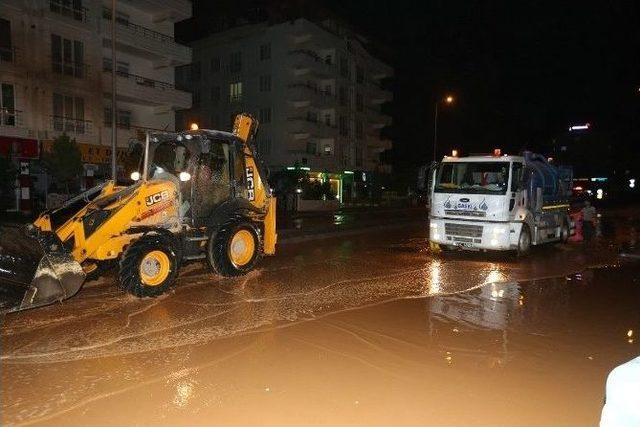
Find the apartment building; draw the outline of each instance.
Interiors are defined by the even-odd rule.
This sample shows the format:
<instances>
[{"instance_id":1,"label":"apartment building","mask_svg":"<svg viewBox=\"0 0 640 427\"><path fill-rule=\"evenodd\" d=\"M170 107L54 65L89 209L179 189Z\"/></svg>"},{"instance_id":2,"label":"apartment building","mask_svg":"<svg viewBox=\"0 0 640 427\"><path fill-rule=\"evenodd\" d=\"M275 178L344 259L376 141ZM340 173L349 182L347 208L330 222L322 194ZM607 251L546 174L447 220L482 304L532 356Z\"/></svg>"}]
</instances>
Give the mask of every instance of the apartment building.
<instances>
[{"instance_id":1,"label":"apartment building","mask_svg":"<svg viewBox=\"0 0 640 427\"><path fill-rule=\"evenodd\" d=\"M42 152L50 149L52 141L64 132L79 143L85 168L84 186L92 185L95 178L108 177L112 128L111 123L111 21L110 0L3 0L0 9L0 155L10 156L21 166L16 195L16 209L30 210L33 194L47 192L48 182L37 162ZM146 129L174 129L175 109L191 107L190 93L176 90L173 85L175 66L191 62L190 49L173 41L173 23L191 16L191 3L187 0L119 0L116 11L117 141L119 147L126 148L130 139L138 137Z\"/></svg>"},{"instance_id":2,"label":"apartment building","mask_svg":"<svg viewBox=\"0 0 640 427\"><path fill-rule=\"evenodd\" d=\"M366 182L368 174L389 170L380 160L380 154L391 147L391 142L381 135L381 129L391 124L391 118L382 112L381 105L392 100L392 94L381 87L381 80L393 75L393 69L366 51L364 39L332 22L314 23L304 19L274 25L262 24L239 27L193 42L193 64L177 69L177 84L193 92L193 109L177 113L183 127L194 121L202 126L227 129L236 112L247 111L259 118L258 150L271 169L296 168L307 170L312 179L329 179L340 198L355 195L356 186L352 181Z\"/></svg>"}]
</instances>

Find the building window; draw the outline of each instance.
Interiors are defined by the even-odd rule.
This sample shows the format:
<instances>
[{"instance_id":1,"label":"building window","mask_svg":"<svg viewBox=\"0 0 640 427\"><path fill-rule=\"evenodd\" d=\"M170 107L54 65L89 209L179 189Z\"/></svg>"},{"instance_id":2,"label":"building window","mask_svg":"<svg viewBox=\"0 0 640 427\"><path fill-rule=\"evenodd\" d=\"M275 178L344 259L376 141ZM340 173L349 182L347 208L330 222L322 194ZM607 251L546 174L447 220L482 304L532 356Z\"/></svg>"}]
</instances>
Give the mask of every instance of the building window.
<instances>
[{"instance_id":1,"label":"building window","mask_svg":"<svg viewBox=\"0 0 640 427\"><path fill-rule=\"evenodd\" d=\"M175 68L175 87L180 90L187 91L191 91L192 81L190 75L190 68L191 70L190 64L186 64L188 65L179 66Z\"/></svg>"},{"instance_id":2,"label":"building window","mask_svg":"<svg viewBox=\"0 0 640 427\"><path fill-rule=\"evenodd\" d=\"M229 68L232 73L240 72L242 68L242 61L241 52L234 52L230 54L230 59Z\"/></svg>"},{"instance_id":3,"label":"building window","mask_svg":"<svg viewBox=\"0 0 640 427\"><path fill-rule=\"evenodd\" d=\"M271 45L269 44L262 44L260 47L260 59L261 61L270 59L271 57Z\"/></svg>"},{"instance_id":4,"label":"building window","mask_svg":"<svg viewBox=\"0 0 640 427\"><path fill-rule=\"evenodd\" d=\"M363 95L358 93L357 95L356 93L356 109L358 112L362 112L364 108Z\"/></svg>"},{"instance_id":5,"label":"building window","mask_svg":"<svg viewBox=\"0 0 640 427\"><path fill-rule=\"evenodd\" d=\"M332 96L333 90L331 85L325 85L324 91L324 95L331 96Z\"/></svg>"},{"instance_id":6,"label":"building window","mask_svg":"<svg viewBox=\"0 0 640 427\"><path fill-rule=\"evenodd\" d=\"M346 106L347 104L347 89L344 87L340 87L339 90L339 104L342 106Z\"/></svg>"},{"instance_id":7,"label":"building window","mask_svg":"<svg viewBox=\"0 0 640 427\"><path fill-rule=\"evenodd\" d=\"M339 121L339 132L341 136L347 136L349 135L348 122L346 117L344 116L340 116Z\"/></svg>"},{"instance_id":8,"label":"building window","mask_svg":"<svg viewBox=\"0 0 640 427\"><path fill-rule=\"evenodd\" d=\"M270 92L271 90L271 75L261 75L260 77L259 84L259 88L260 92Z\"/></svg>"},{"instance_id":9,"label":"building window","mask_svg":"<svg viewBox=\"0 0 640 427\"><path fill-rule=\"evenodd\" d=\"M54 93L53 96L53 112L52 121L54 130L82 134L88 131L87 124L84 119L84 100L79 97L72 97Z\"/></svg>"},{"instance_id":10,"label":"building window","mask_svg":"<svg viewBox=\"0 0 640 427\"><path fill-rule=\"evenodd\" d=\"M307 114L307 121L315 123L319 122L318 121L318 112L314 111L308 111Z\"/></svg>"},{"instance_id":11,"label":"building window","mask_svg":"<svg viewBox=\"0 0 640 427\"><path fill-rule=\"evenodd\" d=\"M221 61L219 57L212 57L210 61L210 65L211 73L216 73L220 71L221 65Z\"/></svg>"},{"instance_id":12,"label":"building window","mask_svg":"<svg viewBox=\"0 0 640 427\"><path fill-rule=\"evenodd\" d=\"M356 66L356 82L359 83L363 83L364 81L364 70L362 66Z\"/></svg>"},{"instance_id":13,"label":"building window","mask_svg":"<svg viewBox=\"0 0 640 427\"><path fill-rule=\"evenodd\" d=\"M131 111L127 110L118 109L116 120L117 120L117 127L126 129L130 129L131 125L131 121L132 113ZM112 122L112 109L109 107L105 107L104 112L104 122L105 126L111 126Z\"/></svg>"},{"instance_id":14,"label":"building window","mask_svg":"<svg viewBox=\"0 0 640 427\"><path fill-rule=\"evenodd\" d=\"M2 83L0 87L0 125L12 126L16 126L16 115L15 104L14 87L12 84L8 84Z\"/></svg>"},{"instance_id":15,"label":"building window","mask_svg":"<svg viewBox=\"0 0 640 427\"><path fill-rule=\"evenodd\" d=\"M330 126L332 126L332 114L330 113L325 113L324 117L324 121L325 125Z\"/></svg>"},{"instance_id":16,"label":"building window","mask_svg":"<svg viewBox=\"0 0 640 427\"><path fill-rule=\"evenodd\" d=\"M58 35L51 34L51 52L52 70L56 73L82 78L85 74L84 69L84 47L81 41L65 39Z\"/></svg>"},{"instance_id":17,"label":"building window","mask_svg":"<svg viewBox=\"0 0 640 427\"><path fill-rule=\"evenodd\" d=\"M307 142L306 153L314 155L318 154L317 153L317 143L315 142Z\"/></svg>"},{"instance_id":18,"label":"building window","mask_svg":"<svg viewBox=\"0 0 640 427\"><path fill-rule=\"evenodd\" d=\"M11 28L10 21L5 19L0 18L0 62L12 62L14 59L12 43L11 36Z\"/></svg>"},{"instance_id":19,"label":"building window","mask_svg":"<svg viewBox=\"0 0 640 427\"><path fill-rule=\"evenodd\" d=\"M191 69L191 76L193 81L199 81L201 78L201 64L199 61L193 63Z\"/></svg>"},{"instance_id":20,"label":"building window","mask_svg":"<svg viewBox=\"0 0 640 427\"><path fill-rule=\"evenodd\" d=\"M364 136L364 125L362 121L357 121L356 124L356 138L358 139L362 139Z\"/></svg>"},{"instance_id":21,"label":"building window","mask_svg":"<svg viewBox=\"0 0 640 427\"><path fill-rule=\"evenodd\" d=\"M212 86L211 89L210 95L212 104L218 104L220 100L221 96L221 93L220 86Z\"/></svg>"},{"instance_id":22,"label":"building window","mask_svg":"<svg viewBox=\"0 0 640 427\"><path fill-rule=\"evenodd\" d=\"M213 129L220 127L220 118L219 114L212 114L210 120L210 128Z\"/></svg>"},{"instance_id":23,"label":"building window","mask_svg":"<svg viewBox=\"0 0 640 427\"><path fill-rule=\"evenodd\" d=\"M349 67L347 58L341 55L340 60L340 75L343 77L349 77Z\"/></svg>"},{"instance_id":24,"label":"building window","mask_svg":"<svg viewBox=\"0 0 640 427\"><path fill-rule=\"evenodd\" d=\"M258 149L259 153L262 155L269 155L271 152L271 138L268 137L264 137L259 140Z\"/></svg>"},{"instance_id":25,"label":"building window","mask_svg":"<svg viewBox=\"0 0 640 427\"><path fill-rule=\"evenodd\" d=\"M130 63L122 61L117 61L117 74L121 76L125 76L125 77L129 76L129 71ZM107 57L103 57L103 71L112 72L112 59Z\"/></svg>"},{"instance_id":26,"label":"building window","mask_svg":"<svg viewBox=\"0 0 640 427\"><path fill-rule=\"evenodd\" d=\"M261 108L259 112L259 119L262 124L270 123L271 121L271 109L272 108L269 107L265 108Z\"/></svg>"},{"instance_id":27,"label":"building window","mask_svg":"<svg viewBox=\"0 0 640 427\"><path fill-rule=\"evenodd\" d=\"M242 100L242 82L233 82L235 83L230 83L229 88L229 101L232 102L238 102Z\"/></svg>"},{"instance_id":28,"label":"building window","mask_svg":"<svg viewBox=\"0 0 640 427\"><path fill-rule=\"evenodd\" d=\"M333 56L331 54L327 54L325 57L324 62L329 65L332 65L333 63Z\"/></svg>"},{"instance_id":29,"label":"building window","mask_svg":"<svg viewBox=\"0 0 640 427\"><path fill-rule=\"evenodd\" d=\"M200 95L200 90L198 89L193 89L192 94L192 104L194 107L200 105L201 98Z\"/></svg>"},{"instance_id":30,"label":"building window","mask_svg":"<svg viewBox=\"0 0 640 427\"><path fill-rule=\"evenodd\" d=\"M361 167L363 162L363 159L362 150L360 147L356 147L355 149L356 165ZM363 172L363 176L365 176L364 174Z\"/></svg>"},{"instance_id":31,"label":"building window","mask_svg":"<svg viewBox=\"0 0 640 427\"><path fill-rule=\"evenodd\" d=\"M333 146L330 144L325 144L323 148L323 154L326 156L331 156L333 153Z\"/></svg>"}]
</instances>

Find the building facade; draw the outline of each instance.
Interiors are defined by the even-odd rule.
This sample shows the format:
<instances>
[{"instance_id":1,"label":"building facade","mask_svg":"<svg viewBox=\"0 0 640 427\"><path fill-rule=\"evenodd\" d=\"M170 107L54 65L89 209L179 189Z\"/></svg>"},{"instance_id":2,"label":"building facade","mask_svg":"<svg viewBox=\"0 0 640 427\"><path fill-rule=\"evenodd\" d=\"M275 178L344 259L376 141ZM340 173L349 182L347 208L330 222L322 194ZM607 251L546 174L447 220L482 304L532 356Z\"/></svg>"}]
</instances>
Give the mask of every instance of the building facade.
<instances>
[{"instance_id":1,"label":"building facade","mask_svg":"<svg viewBox=\"0 0 640 427\"><path fill-rule=\"evenodd\" d=\"M109 0L3 0L0 6L0 154L11 157L20 164L20 172L16 208L28 211L34 194L47 191L47 181L38 170L37 161L42 152L50 149L52 141L64 132L80 144L85 170L84 186L92 185L94 178L108 175L112 132L111 117L111 13ZM119 147L126 148L130 139L138 137L147 129L175 129L175 109L190 108L191 94L173 88L175 66L192 62L190 48L177 44L173 38L173 23L191 16L191 3L187 0L147 0L133 1L119 0L116 13L117 141Z\"/></svg>"},{"instance_id":2,"label":"building facade","mask_svg":"<svg viewBox=\"0 0 640 427\"><path fill-rule=\"evenodd\" d=\"M257 143L258 150L272 171L293 168L308 170L312 178L330 179L336 193L349 196L355 191L355 186L350 187L352 191L345 191L343 178L359 177L389 169L380 162L380 154L391 147L391 142L381 135L381 129L391 124L391 117L382 112L381 105L392 100L392 93L380 87L382 79L392 76L393 70L366 50L360 37L330 21L318 24L302 18L293 21L274 25L262 24L239 27L193 42L193 64L177 69L177 84L193 92L193 109L178 112L178 121L183 127L194 121L204 127L228 129L235 114L242 111L251 112L260 122Z\"/></svg>"}]
</instances>

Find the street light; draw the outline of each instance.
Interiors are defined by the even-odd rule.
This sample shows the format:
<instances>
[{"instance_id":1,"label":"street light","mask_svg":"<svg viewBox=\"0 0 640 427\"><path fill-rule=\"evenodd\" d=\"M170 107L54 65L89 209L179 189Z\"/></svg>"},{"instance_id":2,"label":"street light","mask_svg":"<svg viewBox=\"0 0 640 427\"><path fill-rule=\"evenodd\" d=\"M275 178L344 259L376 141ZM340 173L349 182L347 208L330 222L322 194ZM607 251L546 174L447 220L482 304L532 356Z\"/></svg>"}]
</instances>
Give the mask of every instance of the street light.
<instances>
[{"instance_id":1,"label":"street light","mask_svg":"<svg viewBox=\"0 0 640 427\"><path fill-rule=\"evenodd\" d=\"M440 102L442 102L446 105L452 105L456 99L451 95L446 95L442 100L436 101L435 105L434 120L434 127L433 150L433 160L436 161L437 134L437 129L438 111Z\"/></svg>"},{"instance_id":2,"label":"street light","mask_svg":"<svg viewBox=\"0 0 640 427\"><path fill-rule=\"evenodd\" d=\"M117 81L116 68L117 70L116 53L116 0L112 0L111 19L111 54L112 92L112 100L111 107L112 119L111 148L111 173L114 184L117 183L117 123L117 102L116 97Z\"/></svg>"}]
</instances>

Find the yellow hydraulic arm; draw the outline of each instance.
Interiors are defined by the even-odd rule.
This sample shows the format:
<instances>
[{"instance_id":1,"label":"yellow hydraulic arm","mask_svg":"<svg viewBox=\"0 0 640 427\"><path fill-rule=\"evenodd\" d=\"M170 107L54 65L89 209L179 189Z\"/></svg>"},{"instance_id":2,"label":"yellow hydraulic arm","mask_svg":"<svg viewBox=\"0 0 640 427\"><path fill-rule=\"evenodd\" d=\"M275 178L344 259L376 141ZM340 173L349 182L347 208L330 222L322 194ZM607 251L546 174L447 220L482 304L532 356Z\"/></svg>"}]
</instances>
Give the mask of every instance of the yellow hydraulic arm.
<instances>
[{"instance_id":1,"label":"yellow hydraulic arm","mask_svg":"<svg viewBox=\"0 0 640 427\"><path fill-rule=\"evenodd\" d=\"M257 120L247 114L240 114L236 116L234 123L233 133L244 142L244 149L248 196L249 200L252 204L266 213L264 228L264 253L270 255L275 254L275 246L277 241L276 224L276 198L272 195L268 185L260 174L260 170L257 166L253 151L249 143L254 134L258 124Z\"/></svg>"}]
</instances>

